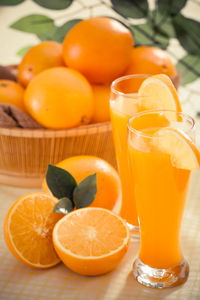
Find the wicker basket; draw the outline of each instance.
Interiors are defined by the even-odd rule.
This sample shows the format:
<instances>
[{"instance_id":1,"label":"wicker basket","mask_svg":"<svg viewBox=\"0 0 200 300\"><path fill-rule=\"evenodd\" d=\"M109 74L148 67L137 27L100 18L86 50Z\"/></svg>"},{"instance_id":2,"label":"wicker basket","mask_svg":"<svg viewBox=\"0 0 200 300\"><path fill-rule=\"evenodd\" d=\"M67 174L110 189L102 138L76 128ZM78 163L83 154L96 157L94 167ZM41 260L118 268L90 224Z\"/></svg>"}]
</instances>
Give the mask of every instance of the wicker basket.
<instances>
[{"instance_id":1,"label":"wicker basket","mask_svg":"<svg viewBox=\"0 0 200 300\"><path fill-rule=\"evenodd\" d=\"M68 157L78 155L94 155L104 159L116 167L116 163L110 122L105 123L93 124L72 129L54 131L56 130L39 129L29 130L31 129L5 128L0 128L0 183L22 187L40 187L43 178L49 163L54 164Z\"/></svg>"},{"instance_id":2,"label":"wicker basket","mask_svg":"<svg viewBox=\"0 0 200 300\"><path fill-rule=\"evenodd\" d=\"M83 155L93 155L103 158L116 168L116 161L110 121L105 123L92 124L72 129L64 130L60 130L36 129L32 130L28 129L12 128L0 128L0 183L22 187L40 187L49 163L54 164L70 156ZM176 89L179 85L179 76L171 77ZM17 75L17 65L10 65L8 67L13 74Z\"/></svg>"}]
</instances>

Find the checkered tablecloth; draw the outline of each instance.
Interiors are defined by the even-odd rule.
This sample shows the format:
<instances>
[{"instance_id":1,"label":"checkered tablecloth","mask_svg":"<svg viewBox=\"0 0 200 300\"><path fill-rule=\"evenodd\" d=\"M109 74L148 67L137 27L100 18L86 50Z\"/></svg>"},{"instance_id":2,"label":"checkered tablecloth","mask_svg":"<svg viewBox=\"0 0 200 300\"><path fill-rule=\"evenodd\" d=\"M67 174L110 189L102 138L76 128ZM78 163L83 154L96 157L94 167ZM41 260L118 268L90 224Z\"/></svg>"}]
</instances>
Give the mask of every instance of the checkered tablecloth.
<instances>
[{"instance_id":1,"label":"checkered tablecloth","mask_svg":"<svg viewBox=\"0 0 200 300\"><path fill-rule=\"evenodd\" d=\"M13 299L20 300L59 300L63 299L76 300L94 300L111 300L118 299L123 300L134 299L143 300L147 299L156 300L160 299L171 300L196 300L200 299L200 202L200 191L199 187L200 177L200 172L194 171L197 172L192 175L190 189L183 220L181 238L183 252L190 265L190 272L188 280L184 285L174 288L159 290L144 287L136 282L132 274L132 264L139 250L139 242L132 241L127 253L116 269L110 273L101 276L91 277L81 276L72 272L62 264L50 269L44 270L36 270L24 265L16 260L9 251L6 246L3 237L3 223L6 213L13 202L20 196L32 190L7 187L2 185L0 187L0 286L0 300L7 300Z\"/></svg>"},{"instance_id":2,"label":"checkered tablecloth","mask_svg":"<svg viewBox=\"0 0 200 300\"><path fill-rule=\"evenodd\" d=\"M0 300L9 300L13 299L20 300L74 300L84 299L93 300L113 300L115 299L126 300L130 299L153 300L163 299L168 300L200 300L200 184L200 171L193 174L191 181L191 185L182 225L181 240L183 252L190 265L190 272L188 280L184 285L174 288L162 290L157 290L144 287L136 282L132 274L132 264L139 250L139 242L132 241L126 255L116 269L112 272L102 276L94 277L85 277L74 273L61 264L53 268L46 270L36 270L24 265L16 260L9 251L4 243L3 234L3 222L6 214L9 208L18 197L32 191L27 189L22 189L0 185ZM40 8L32 1L28 0L18 6L14 7L0 7L0 32L1 37L0 56L0 64L7 64L18 63L20 59L16 54L19 49L28 44L36 44L38 41L35 36L10 29L9 25L24 15L32 13L47 13L46 8ZM110 0L78 0L73 2L73 6L69 10L67 18L84 18L97 15L105 15L116 16L110 9ZM179 87L179 93L183 107L183 111L188 113L196 117L196 112L200 110L199 100L200 100L199 88L200 78L185 87ZM189 17L193 17L199 19L200 14L199 7L199 0L188 1L188 5L184 10L184 14ZM172 39L169 46L169 53L175 53L181 57L184 55L184 50L180 48L175 39ZM56 16L59 25L59 16L63 14L59 10L58 12L48 11L49 16Z\"/></svg>"}]
</instances>

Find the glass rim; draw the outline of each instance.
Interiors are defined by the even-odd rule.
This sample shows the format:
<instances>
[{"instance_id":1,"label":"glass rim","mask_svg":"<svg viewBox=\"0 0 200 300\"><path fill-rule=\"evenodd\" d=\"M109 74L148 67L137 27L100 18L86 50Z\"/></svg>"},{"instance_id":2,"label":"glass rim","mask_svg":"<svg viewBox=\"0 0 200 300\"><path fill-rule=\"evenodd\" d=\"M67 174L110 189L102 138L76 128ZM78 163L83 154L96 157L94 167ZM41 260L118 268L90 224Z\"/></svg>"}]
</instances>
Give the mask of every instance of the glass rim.
<instances>
[{"instance_id":1,"label":"glass rim","mask_svg":"<svg viewBox=\"0 0 200 300\"><path fill-rule=\"evenodd\" d=\"M132 93L130 96L130 93L125 93L121 92L116 89L116 85L120 82L122 82L122 81L134 78L147 78L153 76L150 74L132 74L128 75L122 76L114 80L111 85L111 92L115 94L116 95L125 97L130 98L142 98L136 93ZM142 96L143 99L145 97L143 96Z\"/></svg>"},{"instance_id":2,"label":"glass rim","mask_svg":"<svg viewBox=\"0 0 200 300\"><path fill-rule=\"evenodd\" d=\"M183 112L179 112L174 110L160 109L156 109L158 110L148 110L136 113L128 119L127 128L128 126L128 131L132 132L138 135L145 137L152 138L153 136L152 134L148 134L143 132L140 130L135 129L131 126L130 122L135 118L139 116L144 115L151 113L157 113L168 112L175 113L175 114L183 116L185 121L188 121L188 119L191 125L187 131L192 130L195 128L195 120L188 114ZM179 123L184 123L182 122L181 122ZM163 128L165 128L164 126Z\"/></svg>"}]
</instances>

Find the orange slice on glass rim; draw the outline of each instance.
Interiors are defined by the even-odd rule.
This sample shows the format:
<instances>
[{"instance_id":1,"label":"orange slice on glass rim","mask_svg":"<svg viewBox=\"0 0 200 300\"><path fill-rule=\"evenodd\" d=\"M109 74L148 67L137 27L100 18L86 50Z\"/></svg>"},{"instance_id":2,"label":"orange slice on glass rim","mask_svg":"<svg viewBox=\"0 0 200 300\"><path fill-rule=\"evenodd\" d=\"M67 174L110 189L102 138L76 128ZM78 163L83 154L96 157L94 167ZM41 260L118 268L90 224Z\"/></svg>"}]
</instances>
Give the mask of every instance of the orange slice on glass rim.
<instances>
[{"instance_id":1,"label":"orange slice on glass rim","mask_svg":"<svg viewBox=\"0 0 200 300\"><path fill-rule=\"evenodd\" d=\"M54 207L58 200L52 196L41 192L34 192L21 197L12 205L8 212L4 222L4 237L7 245L12 254L21 262L35 268L46 268L51 267L59 263L60 260L55 251L52 239L52 231L55 224L64 214L53 213Z\"/></svg>"},{"instance_id":2,"label":"orange slice on glass rim","mask_svg":"<svg viewBox=\"0 0 200 300\"><path fill-rule=\"evenodd\" d=\"M153 136L152 143L156 150L162 152L169 154L171 157L172 165L177 168L191 170L195 170L200 168L200 152L199 150L191 138L182 131L172 128L162 128L156 132Z\"/></svg>"},{"instance_id":3,"label":"orange slice on glass rim","mask_svg":"<svg viewBox=\"0 0 200 300\"><path fill-rule=\"evenodd\" d=\"M65 265L73 271L83 275L99 275L110 271L116 267L126 252L129 244L130 237L130 233L125 221L118 215L106 209L102 208L87 207L87 208L78 209L68 214L59 221L55 226L53 232L53 238L54 246L58 255Z\"/></svg>"},{"instance_id":4,"label":"orange slice on glass rim","mask_svg":"<svg viewBox=\"0 0 200 300\"><path fill-rule=\"evenodd\" d=\"M166 75L162 74L157 74L159 75L154 75L149 77L143 81L138 92L138 95L141 96L140 106L139 110L141 111L150 110L160 109L167 110L174 110L180 112L182 111L180 101L176 90L170 78Z\"/></svg>"}]
</instances>

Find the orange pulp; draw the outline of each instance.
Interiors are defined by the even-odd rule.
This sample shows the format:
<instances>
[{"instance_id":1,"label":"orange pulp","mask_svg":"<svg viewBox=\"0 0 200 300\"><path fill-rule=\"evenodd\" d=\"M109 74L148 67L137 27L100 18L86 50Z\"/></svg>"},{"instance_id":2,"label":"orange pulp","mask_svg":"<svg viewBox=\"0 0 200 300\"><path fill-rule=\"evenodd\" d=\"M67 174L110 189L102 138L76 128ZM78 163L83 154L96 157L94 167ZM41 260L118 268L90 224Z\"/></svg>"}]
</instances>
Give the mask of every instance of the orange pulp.
<instances>
[{"instance_id":1,"label":"orange pulp","mask_svg":"<svg viewBox=\"0 0 200 300\"><path fill-rule=\"evenodd\" d=\"M140 135L136 137L137 133L133 132L128 144L130 158L132 182L134 180L134 193L140 226L141 242L139 257L142 262L153 268L167 268L175 266L179 264L183 258L180 247L179 236L181 223L188 186L191 170L179 169L174 166L170 154L161 152L153 146L152 139L154 138L153 135L158 129L158 128L144 130L145 125L150 125L150 119L147 119L148 124L136 123L137 129L141 128L145 135ZM161 118L156 120L157 125L160 120L160 127L166 127L166 121Z\"/></svg>"},{"instance_id":2,"label":"orange pulp","mask_svg":"<svg viewBox=\"0 0 200 300\"><path fill-rule=\"evenodd\" d=\"M122 198L120 214L122 218L124 218L130 225L139 226L138 221L136 209L136 205L134 200L134 196L133 192L132 183L130 179L130 171L127 150L127 123L130 116L138 112L138 108L136 103L131 99L127 99L123 98L125 99L110 102L110 108L112 127L113 137L114 141L119 173L120 177L121 184Z\"/></svg>"}]
</instances>

